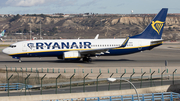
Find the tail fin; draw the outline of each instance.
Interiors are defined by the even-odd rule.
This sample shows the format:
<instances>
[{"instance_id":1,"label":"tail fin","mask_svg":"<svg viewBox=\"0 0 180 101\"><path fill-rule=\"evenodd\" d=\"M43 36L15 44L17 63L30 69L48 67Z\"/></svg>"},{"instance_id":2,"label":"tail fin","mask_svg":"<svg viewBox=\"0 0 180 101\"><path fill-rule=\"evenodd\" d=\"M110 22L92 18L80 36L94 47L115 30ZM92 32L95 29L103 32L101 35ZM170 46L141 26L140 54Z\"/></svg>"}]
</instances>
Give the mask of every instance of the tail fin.
<instances>
[{"instance_id":1,"label":"tail fin","mask_svg":"<svg viewBox=\"0 0 180 101\"><path fill-rule=\"evenodd\" d=\"M141 34L130 37L131 38L140 38L155 39L161 39L162 33L163 33L163 29L164 27L167 14L168 8L162 8L161 10L152 21Z\"/></svg>"},{"instance_id":2,"label":"tail fin","mask_svg":"<svg viewBox=\"0 0 180 101\"><path fill-rule=\"evenodd\" d=\"M0 37L4 36L6 30L3 30L1 34L0 33Z\"/></svg>"}]
</instances>

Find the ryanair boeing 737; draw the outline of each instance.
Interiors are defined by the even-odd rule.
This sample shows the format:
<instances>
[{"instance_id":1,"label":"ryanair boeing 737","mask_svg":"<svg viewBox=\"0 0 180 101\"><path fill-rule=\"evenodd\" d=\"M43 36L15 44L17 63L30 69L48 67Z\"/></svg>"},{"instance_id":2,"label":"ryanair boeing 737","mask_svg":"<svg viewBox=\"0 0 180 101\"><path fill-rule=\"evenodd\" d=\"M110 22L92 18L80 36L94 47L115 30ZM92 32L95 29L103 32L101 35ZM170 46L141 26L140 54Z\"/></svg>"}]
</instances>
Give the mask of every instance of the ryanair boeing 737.
<instances>
[{"instance_id":1,"label":"ryanair boeing 737","mask_svg":"<svg viewBox=\"0 0 180 101\"><path fill-rule=\"evenodd\" d=\"M13 58L18 59L20 63L21 62L21 58L24 57L57 57L58 59L71 60L78 60L82 59L84 61L91 62L91 58L89 57L98 56L104 56L121 55L130 54L143 51L146 50L150 50L160 45L162 45L162 41L163 41L161 37L163 32L163 30L165 23L166 18L168 9L167 8L163 8L155 17L147 27L142 33L137 35L128 37L123 39L97 39L99 38L91 39L71 39L51 40L36 40L24 41L15 43L4 49L3 48L3 53L7 54Z\"/></svg>"}]
</instances>

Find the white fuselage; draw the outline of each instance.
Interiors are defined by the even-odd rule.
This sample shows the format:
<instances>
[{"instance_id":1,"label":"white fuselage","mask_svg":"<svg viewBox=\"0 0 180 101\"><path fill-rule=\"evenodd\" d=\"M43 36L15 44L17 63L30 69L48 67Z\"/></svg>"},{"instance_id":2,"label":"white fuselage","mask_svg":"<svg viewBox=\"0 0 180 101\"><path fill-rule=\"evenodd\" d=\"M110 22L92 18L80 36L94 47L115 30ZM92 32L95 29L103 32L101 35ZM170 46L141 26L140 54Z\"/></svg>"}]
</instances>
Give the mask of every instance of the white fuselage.
<instances>
[{"instance_id":1,"label":"white fuselage","mask_svg":"<svg viewBox=\"0 0 180 101\"><path fill-rule=\"evenodd\" d=\"M55 57L63 55L63 52L71 51L75 51L92 50L108 48L113 48L108 51L111 52L104 55L119 55L128 54L136 52L141 51L148 49L148 47L154 47L157 45L150 42L154 41L158 41L160 39L129 39L128 43L127 43L126 47L120 48L117 47L121 46L125 39L70 39L64 40L66 39L63 39L59 40L35 40L18 42L11 45L3 50L3 52L11 56L20 57L36 57L51 56L55 56ZM125 51L120 51L122 50L127 50ZM57 52L56 53L56 54L53 53ZM94 51L93 55L95 53ZM103 55L105 54L100 54Z\"/></svg>"}]
</instances>

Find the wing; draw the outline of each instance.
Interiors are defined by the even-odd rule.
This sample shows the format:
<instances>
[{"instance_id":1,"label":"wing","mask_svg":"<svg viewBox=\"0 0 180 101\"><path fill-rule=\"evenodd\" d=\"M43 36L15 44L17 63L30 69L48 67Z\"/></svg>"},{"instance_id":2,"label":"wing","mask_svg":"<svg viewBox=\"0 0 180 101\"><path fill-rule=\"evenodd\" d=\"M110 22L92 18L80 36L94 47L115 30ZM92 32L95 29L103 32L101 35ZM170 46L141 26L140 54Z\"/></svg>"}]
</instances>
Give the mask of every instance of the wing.
<instances>
[{"instance_id":1,"label":"wing","mask_svg":"<svg viewBox=\"0 0 180 101\"><path fill-rule=\"evenodd\" d=\"M97 54L101 53L99 54L109 53L108 50L116 48L121 48L126 47L127 44L129 40L129 36L128 38L126 38L124 42L123 42L121 46L117 47L101 48L95 49L84 50L78 51L82 54Z\"/></svg>"}]
</instances>

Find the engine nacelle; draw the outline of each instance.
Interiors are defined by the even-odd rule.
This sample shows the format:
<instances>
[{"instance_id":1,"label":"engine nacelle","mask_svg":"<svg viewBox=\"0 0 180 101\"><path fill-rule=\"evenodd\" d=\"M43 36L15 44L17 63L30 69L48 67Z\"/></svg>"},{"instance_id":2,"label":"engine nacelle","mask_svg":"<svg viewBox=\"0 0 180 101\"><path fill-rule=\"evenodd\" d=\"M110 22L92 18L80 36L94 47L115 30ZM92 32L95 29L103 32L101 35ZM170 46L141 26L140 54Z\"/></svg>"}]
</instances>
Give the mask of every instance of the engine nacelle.
<instances>
[{"instance_id":1,"label":"engine nacelle","mask_svg":"<svg viewBox=\"0 0 180 101\"><path fill-rule=\"evenodd\" d=\"M81 54L77 51L71 51L67 52L64 52L63 59L66 60L80 60L81 58Z\"/></svg>"}]
</instances>

